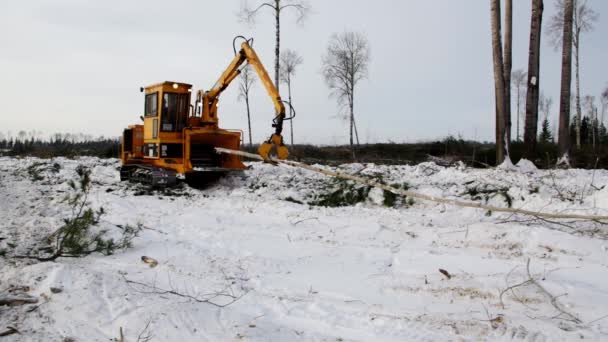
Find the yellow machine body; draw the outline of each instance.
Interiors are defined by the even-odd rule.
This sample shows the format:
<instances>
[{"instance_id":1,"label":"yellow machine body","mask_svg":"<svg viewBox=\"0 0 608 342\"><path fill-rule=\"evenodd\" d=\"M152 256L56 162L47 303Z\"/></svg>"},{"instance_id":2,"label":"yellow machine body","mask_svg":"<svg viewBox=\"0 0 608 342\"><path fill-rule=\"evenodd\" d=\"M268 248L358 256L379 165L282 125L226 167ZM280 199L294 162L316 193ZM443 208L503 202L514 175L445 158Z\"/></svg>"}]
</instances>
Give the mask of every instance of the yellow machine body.
<instances>
[{"instance_id":1,"label":"yellow machine body","mask_svg":"<svg viewBox=\"0 0 608 342\"><path fill-rule=\"evenodd\" d=\"M144 88L146 97L143 121L143 125L133 125L124 130L122 139L121 158L124 165L149 165L172 170L180 174L185 174L197 171L220 171L241 170L246 168L238 156L216 154L214 148L219 147L239 150L242 136L241 131L221 129L217 125L217 120L214 125L204 124L200 119L192 115L190 101L192 86L184 83L170 82L165 82Z\"/></svg>"}]
</instances>

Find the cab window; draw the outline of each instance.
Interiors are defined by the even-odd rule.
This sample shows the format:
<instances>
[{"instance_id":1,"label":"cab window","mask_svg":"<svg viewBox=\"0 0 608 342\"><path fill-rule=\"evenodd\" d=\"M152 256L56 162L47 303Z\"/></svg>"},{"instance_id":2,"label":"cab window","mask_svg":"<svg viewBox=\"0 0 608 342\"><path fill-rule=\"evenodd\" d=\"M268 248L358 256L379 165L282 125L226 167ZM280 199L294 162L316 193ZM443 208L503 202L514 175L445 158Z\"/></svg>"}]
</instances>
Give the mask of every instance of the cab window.
<instances>
[{"instance_id":1,"label":"cab window","mask_svg":"<svg viewBox=\"0 0 608 342\"><path fill-rule=\"evenodd\" d=\"M162 110L161 131L168 132L174 132L181 131L186 125L189 108L189 94L167 93L163 93Z\"/></svg>"},{"instance_id":2,"label":"cab window","mask_svg":"<svg viewBox=\"0 0 608 342\"><path fill-rule=\"evenodd\" d=\"M158 115L158 94L156 91L155 93L147 94L145 97L145 117L154 117Z\"/></svg>"}]
</instances>

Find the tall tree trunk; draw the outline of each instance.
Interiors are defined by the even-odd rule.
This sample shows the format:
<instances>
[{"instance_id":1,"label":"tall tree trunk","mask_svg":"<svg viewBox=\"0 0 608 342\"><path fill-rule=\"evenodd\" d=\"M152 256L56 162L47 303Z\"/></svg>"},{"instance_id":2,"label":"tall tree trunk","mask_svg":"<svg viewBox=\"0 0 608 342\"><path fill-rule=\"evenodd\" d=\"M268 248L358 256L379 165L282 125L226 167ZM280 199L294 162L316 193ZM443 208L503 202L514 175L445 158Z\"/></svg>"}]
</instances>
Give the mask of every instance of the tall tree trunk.
<instances>
[{"instance_id":1,"label":"tall tree trunk","mask_svg":"<svg viewBox=\"0 0 608 342\"><path fill-rule=\"evenodd\" d=\"M591 112L592 118L592 144L594 151L596 147L596 138L597 120L597 114L592 105L592 114Z\"/></svg>"},{"instance_id":2,"label":"tall tree trunk","mask_svg":"<svg viewBox=\"0 0 608 342\"><path fill-rule=\"evenodd\" d=\"M288 73L287 77L288 93L288 99L290 106L290 117L292 113L291 110L292 101L291 90L291 83L290 76ZM289 120L290 124L290 143L293 148L294 141L293 128L293 120Z\"/></svg>"},{"instance_id":3,"label":"tall tree trunk","mask_svg":"<svg viewBox=\"0 0 608 342\"><path fill-rule=\"evenodd\" d=\"M524 132L524 141L525 147L524 156L528 159L533 160L535 156L537 138L538 118L539 94L540 74L539 76L540 66L540 50L542 21L543 5L543 0L532 0L532 11L529 52L528 79L528 85L526 107L526 116Z\"/></svg>"},{"instance_id":4,"label":"tall tree trunk","mask_svg":"<svg viewBox=\"0 0 608 342\"><path fill-rule=\"evenodd\" d=\"M353 138L354 134L354 116L352 100L349 106L350 108L350 132L350 146L353 150L354 152L354 142Z\"/></svg>"},{"instance_id":5,"label":"tall tree trunk","mask_svg":"<svg viewBox=\"0 0 608 342\"><path fill-rule=\"evenodd\" d=\"M570 111L572 68L572 52L573 8L573 0L565 0L563 37L562 54L561 87L560 94L560 105L559 128L558 146L560 159L567 160L568 153L570 148Z\"/></svg>"},{"instance_id":6,"label":"tall tree trunk","mask_svg":"<svg viewBox=\"0 0 608 342\"><path fill-rule=\"evenodd\" d=\"M509 145L511 141L511 113L511 84L512 62L512 0L505 0L505 26L504 49L504 77L505 87L504 85L505 93L505 126L507 141L505 148L508 156L509 152Z\"/></svg>"},{"instance_id":7,"label":"tall tree trunk","mask_svg":"<svg viewBox=\"0 0 608 342\"><path fill-rule=\"evenodd\" d=\"M280 4L280 0L275 0L276 20L276 33L275 56L275 86L278 91L279 89L279 76L280 60L279 62L280 56Z\"/></svg>"},{"instance_id":8,"label":"tall tree trunk","mask_svg":"<svg viewBox=\"0 0 608 342\"><path fill-rule=\"evenodd\" d=\"M501 38L501 21L500 0L491 0L491 24L492 38L493 60L495 84L496 110L496 163L501 164L505 158L505 121L504 117L505 113L505 101L504 96L505 94L504 69Z\"/></svg>"},{"instance_id":9,"label":"tall tree trunk","mask_svg":"<svg viewBox=\"0 0 608 342\"><path fill-rule=\"evenodd\" d=\"M356 118L355 120L354 115L353 113L353 125L355 137L356 145L359 146L360 144L358 133L356 122Z\"/></svg>"},{"instance_id":10,"label":"tall tree trunk","mask_svg":"<svg viewBox=\"0 0 608 342\"><path fill-rule=\"evenodd\" d=\"M246 94L245 99L247 111L247 115L249 135L249 145L251 148L252 144L252 133L250 115L250 110L248 94Z\"/></svg>"},{"instance_id":11,"label":"tall tree trunk","mask_svg":"<svg viewBox=\"0 0 608 342\"><path fill-rule=\"evenodd\" d=\"M582 115L582 111L580 99L580 74L579 64L580 32L580 28L577 28L574 47L575 63L576 87L576 112L577 110L576 119L576 145L577 149L581 149L581 133Z\"/></svg>"},{"instance_id":12,"label":"tall tree trunk","mask_svg":"<svg viewBox=\"0 0 608 342\"><path fill-rule=\"evenodd\" d=\"M521 91L519 83L517 86L517 110L516 117L517 115L516 141L519 142L520 140L520 112L521 114L520 107L520 99Z\"/></svg>"},{"instance_id":13,"label":"tall tree trunk","mask_svg":"<svg viewBox=\"0 0 608 342\"><path fill-rule=\"evenodd\" d=\"M350 145L353 158L353 161L356 161L356 156L354 144L353 140L354 124L354 113L352 109L352 101L351 104L350 123Z\"/></svg>"}]
</instances>

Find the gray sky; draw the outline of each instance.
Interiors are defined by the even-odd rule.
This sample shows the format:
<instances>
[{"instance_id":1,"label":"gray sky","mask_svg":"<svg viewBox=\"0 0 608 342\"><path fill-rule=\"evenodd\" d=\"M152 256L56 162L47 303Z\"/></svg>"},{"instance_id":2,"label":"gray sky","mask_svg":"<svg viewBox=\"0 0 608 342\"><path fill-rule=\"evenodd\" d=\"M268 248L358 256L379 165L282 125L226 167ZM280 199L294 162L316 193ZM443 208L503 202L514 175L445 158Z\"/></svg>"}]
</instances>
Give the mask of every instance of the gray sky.
<instances>
[{"instance_id":1,"label":"gray sky","mask_svg":"<svg viewBox=\"0 0 608 342\"><path fill-rule=\"evenodd\" d=\"M80 132L93 135L118 136L125 126L140 122L144 101L138 87L166 80L191 83L198 89L209 89L233 57L232 38L239 34L256 38L254 47L272 76L274 61L274 23L270 12L261 13L255 27L239 23L236 17L241 1L125 0L84 1L80 0L1 1L0 6L0 74L2 78L0 85L0 132L16 134L19 130L37 130L47 134L58 132ZM292 14L286 13L282 20L282 47L297 50L305 58L293 82L293 100L298 116L295 122L295 142L321 144L347 143L347 123L336 116L341 111L332 99L320 73L322 56L331 33L352 30L366 33L371 46L371 61L368 80L364 80L356 91L356 114L362 142L407 142L439 138L452 134L479 140L492 140L494 129L494 101L490 33L489 0L379 0L375 1L343 0L322 1L312 0L313 12L303 25L297 25ZM607 62L608 0L589 0L590 5L601 15L595 30L583 36L581 62L582 94L598 95L608 83ZM557 117L561 53L548 45L548 39L543 35L540 82L542 91L554 99L552 121ZM515 0L513 67L526 69L531 1ZM252 108L254 141L259 142L271 133L272 104L258 82L253 91ZM237 101L237 86L236 82L221 96L220 127L246 129L245 104ZM544 24L554 13L553 0L545 0ZM282 86L283 97L287 98L286 87Z\"/></svg>"}]
</instances>

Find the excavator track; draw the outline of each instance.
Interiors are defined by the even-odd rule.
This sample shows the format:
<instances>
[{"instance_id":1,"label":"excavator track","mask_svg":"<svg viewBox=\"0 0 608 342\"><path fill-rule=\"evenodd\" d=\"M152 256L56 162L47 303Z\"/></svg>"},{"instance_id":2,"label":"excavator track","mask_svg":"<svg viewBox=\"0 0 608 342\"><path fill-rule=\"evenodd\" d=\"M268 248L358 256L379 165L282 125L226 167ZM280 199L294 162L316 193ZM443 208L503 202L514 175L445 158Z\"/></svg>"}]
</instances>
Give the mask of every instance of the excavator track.
<instances>
[{"instance_id":1,"label":"excavator track","mask_svg":"<svg viewBox=\"0 0 608 342\"><path fill-rule=\"evenodd\" d=\"M229 172L225 171L208 171L204 172L193 172L185 174L185 182L191 187L197 189L205 189L214 184L221 178L225 176Z\"/></svg>"},{"instance_id":2,"label":"excavator track","mask_svg":"<svg viewBox=\"0 0 608 342\"><path fill-rule=\"evenodd\" d=\"M120 170L121 181L127 180L152 186L153 187L169 187L175 185L177 181L176 173L172 170L147 165L135 164L128 165L123 165Z\"/></svg>"}]
</instances>

